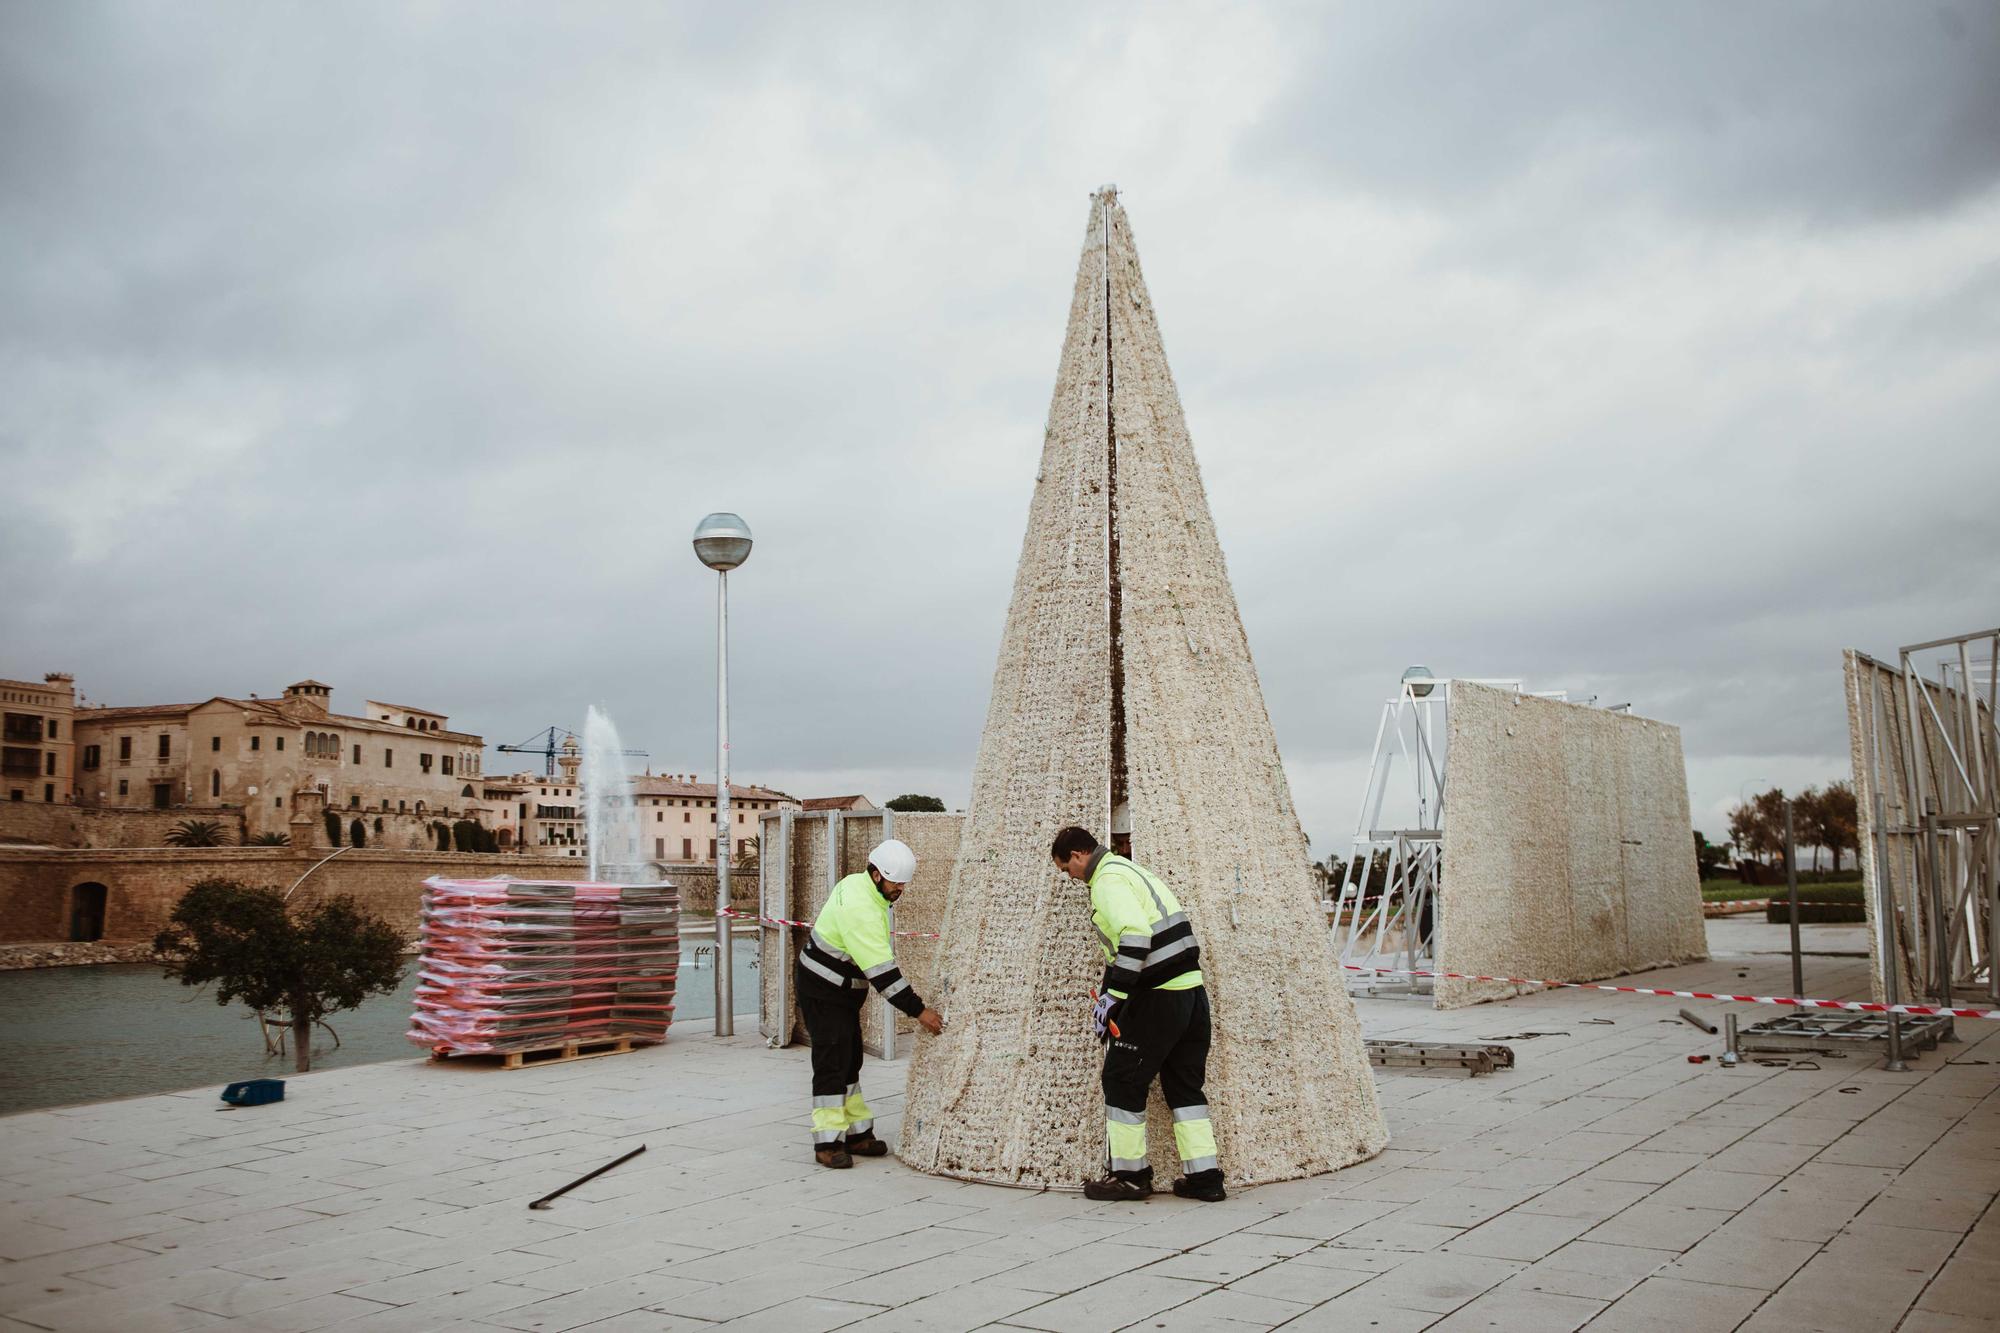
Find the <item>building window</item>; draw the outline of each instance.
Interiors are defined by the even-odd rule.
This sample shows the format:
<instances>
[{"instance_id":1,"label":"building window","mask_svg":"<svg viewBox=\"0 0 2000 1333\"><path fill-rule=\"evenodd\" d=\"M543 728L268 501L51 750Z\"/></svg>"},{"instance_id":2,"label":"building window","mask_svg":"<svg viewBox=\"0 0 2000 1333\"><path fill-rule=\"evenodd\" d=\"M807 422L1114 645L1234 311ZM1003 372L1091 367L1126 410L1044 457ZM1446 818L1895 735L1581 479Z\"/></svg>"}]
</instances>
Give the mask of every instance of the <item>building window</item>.
<instances>
[{"instance_id":1,"label":"building window","mask_svg":"<svg viewBox=\"0 0 2000 1333\"><path fill-rule=\"evenodd\" d=\"M685 862L693 860L692 840L685 837L682 841L682 858Z\"/></svg>"},{"instance_id":2,"label":"building window","mask_svg":"<svg viewBox=\"0 0 2000 1333\"><path fill-rule=\"evenodd\" d=\"M0 751L0 769L12 776L38 776L41 770L40 751L30 748L9 746Z\"/></svg>"},{"instance_id":3,"label":"building window","mask_svg":"<svg viewBox=\"0 0 2000 1333\"><path fill-rule=\"evenodd\" d=\"M433 757L430 753L419 753L419 759L420 771L425 774L428 774L432 771Z\"/></svg>"},{"instance_id":4,"label":"building window","mask_svg":"<svg viewBox=\"0 0 2000 1333\"><path fill-rule=\"evenodd\" d=\"M660 811L656 811L656 824L664 821L664 813Z\"/></svg>"},{"instance_id":5,"label":"building window","mask_svg":"<svg viewBox=\"0 0 2000 1333\"><path fill-rule=\"evenodd\" d=\"M285 739L282 735L275 738L275 748L279 751L283 751L285 747Z\"/></svg>"},{"instance_id":6,"label":"building window","mask_svg":"<svg viewBox=\"0 0 2000 1333\"><path fill-rule=\"evenodd\" d=\"M284 797L280 795L274 797L274 807L279 808L283 808Z\"/></svg>"},{"instance_id":7,"label":"building window","mask_svg":"<svg viewBox=\"0 0 2000 1333\"><path fill-rule=\"evenodd\" d=\"M397 809L399 813L406 812L407 808L405 800L399 799L397 802Z\"/></svg>"},{"instance_id":8,"label":"building window","mask_svg":"<svg viewBox=\"0 0 2000 1333\"><path fill-rule=\"evenodd\" d=\"M389 749L385 748L384 753L383 767L388 768L393 766L393 749Z\"/></svg>"},{"instance_id":9,"label":"building window","mask_svg":"<svg viewBox=\"0 0 2000 1333\"><path fill-rule=\"evenodd\" d=\"M712 862L716 858L717 844L716 839L709 839L709 858Z\"/></svg>"},{"instance_id":10,"label":"building window","mask_svg":"<svg viewBox=\"0 0 2000 1333\"><path fill-rule=\"evenodd\" d=\"M220 775L219 770L211 772L211 794L212 798L219 798L220 792Z\"/></svg>"},{"instance_id":11,"label":"building window","mask_svg":"<svg viewBox=\"0 0 2000 1333\"><path fill-rule=\"evenodd\" d=\"M129 795L129 787L128 780L124 779L119 779L117 785L117 794L121 797Z\"/></svg>"},{"instance_id":12,"label":"building window","mask_svg":"<svg viewBox=\"0 0 2000 1333\"><path fill-rule=\"evenodd\" d=\"M94 771L99 769L101 764L101 746L96 744L84 746L83 753L83 766L85 770Z\"/></svg>"},{"instance_id":13,"label":"building window","mask_svg":"<svg viewBox=\"0 0 2000 1333\"><path fill-rule=\"evenodd\" d=\"M44 789L44 797L45 803L53 803L55 799L53 784L45 784Z\"/></svg>"},{"instance_id":14,"label":"building window","mask_svg":"<svg viewBox=\"0 0 2000 1333\"><path fill-rule=\"evenodd\" d=\"M656 860L665 860L665 838L656 838L654 856Z\"/></svg>"},{"instance_id":15,"label":"building window","mask_svg":"<svg viewBox=\"0 0 2000 1333\"><path fill-rule=\"evenodd\" d=\"M691 823L691 812L684 810L683 815L684 823Z\"/></svg>"},{"instance_id":16,"label":"building window","mask_svg":"<svg viewBox=\"0 0 2000 1333\"><path fill-rule=\"evenodd\" d=\"M31 743L40 743L43 738L43 719L35 714L5 713L4 718L4 738L9 741Z\"/></svg>"},{"instance_id":17,"label":"building window","mask_svg":"<svg viewBox=\"0 0 2000 1333\"><path fill-rule=\"evenodd\" d=\"M47 721L47 735L50 740L54 740L58 737L59 724L57 720L52 719Z\"/></svg>"},{"instance_id":18,"label":"building window","mask_svg":"<svg viewBox=\"0 0 2000 1333\"><path fill-rule=\"evenodd\" d=\"M10 789L10 800L13 802L24 802L25 797L23 789Z\"/></svg>"},{"instance_id":19,"label":"building window","mask_svg":"<svg viewBox=\"0 0 2000 1333\"><path fill-rule=\"evenodd\" d=\"M45 762L44 773L45 776L53 776L56 771L56 756L52 751L44 755Z\"/></svg>"},{"instance_id":20,"label":"building window","mask_svg":"<svg viewBox=\"0 0 2000 1333\"><path fill-rule=\"evenodd\" d=\"M454 772L454 762L452 756L447 755L440 758L440 768L442 775L451 776Z\"/></svg>"},{"instance_id":21,"label":"building window","mask_svg":"<svg viewBox=\"0 0 2000 1333\"><path fill-rule=\"evenodd\" d=\"M358 793L352 793L350 796L350 808L359 809L361 799Z\"/></svg>"},{"instance_id":22,"label":"building window","mask_svg":"<svg viewBox=\"0 0 2000 1333\"><path fill-rule=\"evenodd\" d=\"M252 751L258 751L261 747L261 737L253 735L250 739L250 747Z\"/></svg>"},{"instance_id":23,"label":"building window","mask_svg":"<svg viewBox=\"0 0 2000 1333\"><path fill-rule=\"evenodd\" d=\"M211 752L219 752L220 748L220 735L211 737Z\"/></svg>"},{"instance_id":24,"label":"building window","mask_svg":"<svg viewBox=\"0 0 2000 1333\"><path fill-rule=\"evenodd\" d=\"M123 762L129 762L132 756L132 736L121 736L119 743L119 759Z\"/></svg>"},{"instance_id":25,"label":"building window","mask_svg":"<svg viewBox=\"0 0 2000 1333\"><path fill-rule=\"evenodd\" d=\"M170 758L171 738L169 734L163 733L157 739L157 754L159 759L164 760Z\"/></svg>"},{"instance_id":26,"label":"building window","mask_svg":"<svg viewBox=\"0 0 2000 1333\"><path fill-rule=\"evenodd\" d=\"M352 746L352 762L358 766L362 761L362 748L358 743Z\"/></svg>"}]
</instances>

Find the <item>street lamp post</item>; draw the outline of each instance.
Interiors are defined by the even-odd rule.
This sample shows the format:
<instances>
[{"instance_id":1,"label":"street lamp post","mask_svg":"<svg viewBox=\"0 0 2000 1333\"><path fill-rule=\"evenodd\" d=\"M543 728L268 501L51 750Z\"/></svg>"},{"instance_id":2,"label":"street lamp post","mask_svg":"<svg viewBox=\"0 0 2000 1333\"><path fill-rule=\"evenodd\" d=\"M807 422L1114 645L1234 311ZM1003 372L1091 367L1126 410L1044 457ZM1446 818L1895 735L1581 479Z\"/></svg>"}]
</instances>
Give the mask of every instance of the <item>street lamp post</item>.
<instances>
[{"instance_id":1,"label":"street lamp post","mask_svg":"<svg viewBox=\"0 0 2000 1333\"><path fill-rule=\"evenodd\" d=\"M717 665L717 820L716 855L717 897L715 971L715 1035L733 1036L733 943L730 918L724 914L730 905L730 864L732 849L729 796L727 573L748 561L753 539L747 524L735 513L719 512L710 514L699 523L692 538L695 552L704 565L718 572Z\"/></svg>"}]
</instances>

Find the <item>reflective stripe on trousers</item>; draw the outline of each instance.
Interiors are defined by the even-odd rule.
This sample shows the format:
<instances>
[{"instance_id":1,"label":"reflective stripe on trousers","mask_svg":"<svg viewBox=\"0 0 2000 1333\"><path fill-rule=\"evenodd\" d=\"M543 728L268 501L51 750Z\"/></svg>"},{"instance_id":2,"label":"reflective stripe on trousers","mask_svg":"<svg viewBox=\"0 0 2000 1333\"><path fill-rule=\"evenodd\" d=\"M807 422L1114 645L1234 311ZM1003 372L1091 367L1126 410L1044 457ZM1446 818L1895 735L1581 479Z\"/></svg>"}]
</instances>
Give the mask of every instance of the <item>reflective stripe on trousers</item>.
<instances>
[{"instance_id":1,"label":"reflective stripe on trousers","mask_svg":"<svg viewBox=\"0 0 2000 1333\"><path fill-rule=\"evenodd\" d=\"M1217 1167L1217 1149L1209 1108L1204 1105L1173 1108L1174 1132L1178 1154L1183 1164L1183 1172L1190 1175Z\"/></svg>"},{"instance_id":2,"label":"reflective stripe on trousers","mask_svg":"<svg viewBox=\"0 0 2000 1333\"><path fill-rule=\"evenodd\" d=\"M1110 1169L1114 1171L1139 1171L1147 1166L1145 1119L1144 1113L1128 1111L1107 1105L1105 1109L1110 1162Z\"/></svg>"},{"instance_id":3,"label":"reflective stripe on trousers","mask_svg":"<svg viewBox=\"0 0 2000 1333\"><path fill-rule=\"evenodd\" d=\"M812 1137L816 1147L828 1146L839 1142L846 1135L848 1124L845 1095L836 1094L828 1096L815 1096L812 1100Z\"/></svg>"},{"instance_id":4,"label":"reflective stripe on trousers","mask_svg":"<svg viewBox=\"0 0 2000 1333\"><path fill-rule=\"evenodd\" d=\"M850 1134L863 1135L872 1133L874 1121L872 1111L862 1096L859 1083L849 1085L844 1102L844 1110L847 1120L847 1129Z\"/></svg>"},{"instance_id":5,"label":"reflective stripe on trousers","mask_svg":"<svg viewBox=\"0 0 2000 1333\"><path fill-rule=\"evenodd\" d=\"M1187 1175L1217 1167L1217 1150L1212 1121L1207 1105L1173 1108L1175 1148ZM1107 1105L1105 1109L1110 1165L1112 1171L1139 1171L1148 1165L1147 1142L1144 1113L1128 1111Z\"/></svg>"}]
</instances>

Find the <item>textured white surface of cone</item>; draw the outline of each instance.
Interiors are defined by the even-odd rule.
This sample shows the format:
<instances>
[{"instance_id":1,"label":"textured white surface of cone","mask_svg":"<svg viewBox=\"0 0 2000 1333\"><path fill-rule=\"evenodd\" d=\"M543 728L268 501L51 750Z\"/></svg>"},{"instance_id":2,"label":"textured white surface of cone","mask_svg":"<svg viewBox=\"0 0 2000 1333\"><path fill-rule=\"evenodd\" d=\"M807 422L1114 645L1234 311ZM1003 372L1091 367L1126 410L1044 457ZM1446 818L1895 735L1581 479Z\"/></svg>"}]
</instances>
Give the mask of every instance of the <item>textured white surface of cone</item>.
<instances>
[{"instance_id":1,"label":"textured white surface of cone","mask_svg":"<svg viewBox=\"0 0 2000 1333\"><path fill-rule=\"evenodd\" d=\"M1105 836L1111 788L1109 449L1104 411L1107 334L1116 438L1127 770L1137 859L1168 880L1195 924L1214 1017L1208 1091L1224 1172L1238 1184L1317 1174L1376 1154L1388 1140L1360 1033L1317 909L1305 847L1125 214L1112 198L1094 199L1023 549L937 957L938 992L953 1021L943 1039L920 1042L912 1066L900 1152L913 1166L945 1174L1034 1186L1073 1187L1104 1167L1101 1049L1087 1030L1087 994L1102 969L1084 890L1052 870L1048 842L1063 824L1080 823ZM1148 1137L1157 1176L1177 1170L1169 1121L1155 1091Z\"/></svg>"}]
</instances>

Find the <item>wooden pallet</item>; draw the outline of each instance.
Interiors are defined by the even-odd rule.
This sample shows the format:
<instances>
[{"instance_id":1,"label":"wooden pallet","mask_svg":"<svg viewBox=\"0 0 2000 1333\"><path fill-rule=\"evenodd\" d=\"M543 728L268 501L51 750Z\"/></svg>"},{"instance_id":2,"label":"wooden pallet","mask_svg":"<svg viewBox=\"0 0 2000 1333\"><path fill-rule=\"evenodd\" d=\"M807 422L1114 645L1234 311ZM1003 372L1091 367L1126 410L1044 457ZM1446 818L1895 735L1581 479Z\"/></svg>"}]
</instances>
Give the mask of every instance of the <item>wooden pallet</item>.
<instances>
[{"instance_id":1,"label":"wooden pallet","mask_svg":"<svg viewBox=\"0 0 2000 1333\"><path fill-rule=\"evenodd\" d=\"M513 1069L582 1060L627 1053L635 1049L635 1039L629 1036L580 1042L574 1041L551 1046L503 1053L477 1053L434 1052L432 1061L479 1059L500 1061L499 1068Z\"/></svg>"}]
</instances>

